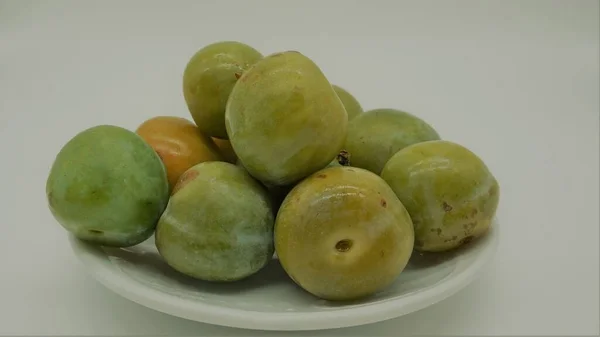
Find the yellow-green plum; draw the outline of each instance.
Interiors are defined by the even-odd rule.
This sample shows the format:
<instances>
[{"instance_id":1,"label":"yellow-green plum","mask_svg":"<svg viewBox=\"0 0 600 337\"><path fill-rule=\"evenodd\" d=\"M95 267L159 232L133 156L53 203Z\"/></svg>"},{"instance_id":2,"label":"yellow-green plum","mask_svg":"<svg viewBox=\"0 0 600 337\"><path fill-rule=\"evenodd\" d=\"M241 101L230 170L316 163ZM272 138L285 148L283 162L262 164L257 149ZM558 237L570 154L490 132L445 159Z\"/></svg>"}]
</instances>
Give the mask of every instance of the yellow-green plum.
<instances>
[{"instance_id":1,"label":"yellow-green plum","mask_svg":"<svg viewBox=\"0 0 600 337\"><path fill-rule=\"evenodd\" d=\"M363 108L355 97L343 88L337 85L333 85L334 90L342 102L346 110L348 116L348 120L352 119L358 115L364 112Z\"/></svg>"},{"instance_id":2,"label":"yellow-green plum","mask_svg":"<svg viewBox=\"0 0 600 337\"><path fill-rule=\"evenodd\" d=\"M344 148L351 155L350 165L366 169L379 175L390 157L406 146L425 141L441 139L435 129L425 121L409 113L394 109L375 109L364 112L351 120L348 126L347 137Z\"/></svg>"},{"instance_id":3,"label":"yellow-green plum","mask_svg":"<svg viewBox=\"0 0 600 337\"><path fill-rule=\"evenodd\" d=\"M99 125L87 129L77 134L64 145L57 155L51 167L46 184L46 195L50 210L60 225L77 238L100 245L122 247L133 246L147 239L152 235L158 220L168 201L169 189L166 170L159 156L142 138L133 132L117 126L107 125Z\"/></svg>"},{"instance_id":4,"label":"yellow-green plum","mask_svg":"<svg viewBox=\"0 0 600 337\"><path fill-rule=\"evenodd\" d=\"M367 170L345 166L335 166L320 170L300 182L288 193L279 210L275 225L275 249L282 266L291 279L307 292L325 300L354 300L369 296L388 287L405 268L413 251L414 231L410 216L404 206L384 180Z\"/></svg>"},{"instance_id":5,"label":"yellow-green plum","mask_svg":"<svg viewBox=\"0 0 600 337\"><path fill-rule=\"evenodd\" d=\"M327 166L341 149L346 135L348 121L345 108L329 82L320 69L311 59L296 51L287 51L267 56L256 63L244 73L232 90L226 109L225 123L229 139L236 154L250 174L264 183L281 186L290 185Z\"/></svg>"},{"instance_id":6,"label":"yellow-green plum","mask_svg":"<svg viewBox=\"0 0 600 337\"><path fill-rule=\"evenodd\" d=\"M210 44L197 51L188 62L185 68L183 76L183 93L186 104L195 123L203 134L222 139L228 139L224 123L225 106L231 91L240 76L254 63L262 58L262 54L251 46L237 41L222 41Z\"/></svg>"},{"instance_id":7,"label":"yellow-green plum","mask_svg":"<svg viewBox=\"0 0 600 337\"><path fill-rule=\"evenodd\" d=\"M201 163L190 168L180 177L168 204L157 225L155 237L155 244L161 256L174 269L189 276L206 281L230 282L246 278L262 269L272 258L274 251L273 237L274 215L270 196L261 184L252 177L242 168L230 163L213 161Z\"/></svg>"},{"instance_id":8,"label":"yellow-green plum","mask_svg":"<svg viewBox=\"0 0 600 337\"><path fill-rule=\"evenodd\" d=\"M499 201L499 183L485 164L476 154L459 144L444 140L423 142L409 146L394 155L385 166L381 175L406 207L413 221L415 229L415 249L420 251L437 252L449 251L485 234L491 226Z\"/></svg>"}]
</instances>

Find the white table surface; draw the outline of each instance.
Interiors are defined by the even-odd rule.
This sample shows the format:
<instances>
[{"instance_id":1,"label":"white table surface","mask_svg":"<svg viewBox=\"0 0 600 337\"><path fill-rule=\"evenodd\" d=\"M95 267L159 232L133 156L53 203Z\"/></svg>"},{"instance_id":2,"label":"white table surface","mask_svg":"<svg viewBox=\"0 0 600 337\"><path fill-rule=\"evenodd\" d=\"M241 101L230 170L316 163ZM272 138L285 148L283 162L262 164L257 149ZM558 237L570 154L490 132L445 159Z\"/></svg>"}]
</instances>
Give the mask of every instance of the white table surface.
<instances>
[{"instance_id":1,"label":"white table surface","mask_svg":"<svg viewBox=\"0 0 600 337\"><path fill-rule=\"evenodd\" d=\"M228 39L244 41L267 53L289 49L299 50L315 60L331 80L353 92L366 108L393 107L413 112L432 123L444 137L469 146L486 161L501 183L501 203L498 214L503 232L497 258L482 277L455 296L414 314L372 325L311 333L322 336L350 336L416 334L468 335L473 334L599 334L599 31L599 1L347 1L217 1L47 1L0 1L0 166L1 174L0 293L0 334L173 335L230 336L261 335L255 332L206 325L165 315L122 299L89 277L71 252L65 233L49 215L43 188L51 162L62 145L77 132L92 125L107 123L134 128L144 119L161 113L189 117L181 94L181 75L188 58L200 47L211 42Z\"/></svg>"}]
</instances>

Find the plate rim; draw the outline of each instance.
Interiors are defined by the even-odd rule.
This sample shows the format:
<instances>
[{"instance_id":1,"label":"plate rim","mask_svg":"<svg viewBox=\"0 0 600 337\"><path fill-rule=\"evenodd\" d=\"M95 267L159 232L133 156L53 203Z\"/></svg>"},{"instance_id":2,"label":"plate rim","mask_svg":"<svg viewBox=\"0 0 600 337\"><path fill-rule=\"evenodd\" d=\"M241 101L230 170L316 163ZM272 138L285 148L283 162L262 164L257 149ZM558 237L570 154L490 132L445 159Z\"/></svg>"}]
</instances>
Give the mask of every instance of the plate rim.
<instances>
[{"instance_id":1,"label":"plate rim","mask_svg":"<svg viewBox=\"0 0 600 337\"><path fill-rule=\"evenodd\" d=\"M269 313L224 307L184 298L165 293L139 282L116 269L107 259L101 247L82 241L70 234L68 238L74 254L87 272L102 285L122 297L147 308L173 316L208 324L253 330L298 331L321 330L358 326L392 319L420 310L437 303L457 293L471 283L495 256L499 243L498 219L494 218L491 228L482 239L482 248L474 261L458 273L452 273L439 282L414 293L408 294L398 298L357 307L335 309L330 311L308 312L289 312Z\"/></svg>"}]
</instances>

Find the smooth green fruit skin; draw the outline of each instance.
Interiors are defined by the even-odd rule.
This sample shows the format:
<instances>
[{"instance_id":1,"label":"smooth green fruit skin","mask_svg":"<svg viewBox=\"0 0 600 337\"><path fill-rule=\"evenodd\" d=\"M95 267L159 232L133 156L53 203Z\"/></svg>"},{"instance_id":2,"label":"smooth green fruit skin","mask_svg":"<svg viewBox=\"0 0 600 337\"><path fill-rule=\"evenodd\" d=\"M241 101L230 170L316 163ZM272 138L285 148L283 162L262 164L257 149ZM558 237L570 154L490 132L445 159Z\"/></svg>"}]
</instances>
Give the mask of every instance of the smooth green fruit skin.
<instances>
[{"instance_id":1,"label":"smooth green fruit skin","mask_svg":"<svg viewBox=\"0 0 600 337\"><path fill-rule=\"evenodd\" d=\"M191 58L186 66L183 76L183 94L188 108L194 121L202 133L212 137L227 139L227 135L224 123L225 106L232 89L241 74L262 57L261 53L246 44L234 41L224 41L208 45L196 52Z\"/></svg>"},{"instance_id":2,"label":"smooth green fruit skin","mask_svg":"<svg viewBox=\"0 0 600 337\"><path fill-rule=\"evenodd\" d=\"M275 231L275 248L282 266L291 279L309 293L326 300L355 300L369 296L388 287L406 267L413 251L414 231L411 219L406 209L383 179L367 170L344 166L336 166L323 169L306 178L293 188L285 199L276 218ZM339 251L337 244L344 240L352 240L352 246L346 251Z\"/></svg>"},{"instance_id":3,"label":"smooth green fruit skin","mask_svg":"<svg viewBox=\"0 0 600 337\"><path fill-rule=\"evenodd\" d=\"M412 144L432 140L439 140L440 136L434 128L420 118L406 112L394 109L376 109L362 113L350 122L348 128L348 133L344 149L350 153L350 165L366 169L374 173L379 174L388 160L398 151Z\"/></svg>"},{"instance_id":4,"label":"smooth green fruit skin","mask_svg":"<svg viewBox=\"0 0 600 337\"><path fill-rule=\"evenodd\" d=\"M226 282L240 280L258 272L270 261L274 253L273 238L274 215L269 194L259 183L240 167L226 162L203 162L191 168L184 173L177 184L168 205L157 226L155 237L155 244L160 254L169 265L179 272L201 280Z\"/></svg>"},{"instance_id":5,"label":"smooth green fruit skin","mask_svg":"<svg viewBox=\"0 0 600 337\"><path fill-rule=\"evenodd\" d=\"M347 115L343 104L322 72L314 62L299 52L289 51L266 56L243 74L231 93L226 109L225 122L228 135L235 152L249 173L264 183L281 186L292 184L328 165L342 147L346 135L347 125Z\"/></svg>"},{"instance_id":6,"label":"smooth green fruit skin","mask_svg":"<svg viewBox=\"0 0 600 337\"><path fill-rule=\"evenodd\" d=\"M65 144L57 155L49 173L46 184L46 194L50 210L57 221L68 231L79 239L107 246L125 247L135 245L149 238L152 234L158 220L168 201L169 189L165 168L156 152L136 134L121 127L108 125L99 125L80 132Z\"/></svg>"},{"instance_id":7,"label":"smooth green fruit skin","mask_svg":"<svg viewBox=\"0 0 600 337\"><path fill-rule=\"evenodd\" d=\"M360 114L364 112L363 108L355 97L342 87L335 85L333 85L334 90L342 102L346 110L348 116L348 120L351 120Z\"/></svg>"},{"instance_id":8,"label":"smooth green fruit skin","mask_svg":"<svg viewBox=\"0 0 600 337\"><path fill-rule=\"evenodd\" d=\"M419 143L405 148L394 155L385 166L381 175L409 211L415 227L415 249L420 251L439 252L447 251L458 247L485 234L491 226L499 201L499 183L481 159L471 151L460 145L449 141L439 140Z\"/></svg>"}]
</instances>

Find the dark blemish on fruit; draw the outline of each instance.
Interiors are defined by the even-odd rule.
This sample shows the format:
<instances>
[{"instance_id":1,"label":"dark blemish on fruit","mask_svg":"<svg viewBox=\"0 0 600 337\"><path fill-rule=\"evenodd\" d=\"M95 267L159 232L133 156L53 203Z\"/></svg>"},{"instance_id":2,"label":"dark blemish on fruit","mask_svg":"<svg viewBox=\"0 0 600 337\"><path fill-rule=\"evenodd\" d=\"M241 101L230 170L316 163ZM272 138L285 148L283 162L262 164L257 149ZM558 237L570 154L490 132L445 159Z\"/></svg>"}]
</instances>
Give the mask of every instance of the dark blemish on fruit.
<instances>
[{"instance_id":1,"label":"dark blemish on fruit","mask_svg":"<svg viewBox=\"0 0 600 337\"><path fill-rule=\"evenodd\" d=\"M343 150L336 156L337 163L338 162L340 165L345 166L349 166L350 164L350 155L347 151Z\"/></svg>"},{"instance_id":2,"label":"dark blemish on fruit","mask_svg":"<svg viewBox=\"0 0 600 337\"><path fill-rule=\"evenodd\" d=\"M238 79L243 75L240 73L236 73L238 72L234 73L234 74L236 78L237 79Z\"/></svg>"},{"instance_id":3,"label":"dark blemish on fruit","mask_svg":"<svg viewBox=\"0 0 600 337\"><path fill-rule=\"evenodd\" d=\"M346 252L350 250L353 244L352 240L346 239L336 242L335 249L340 252Z\"/></svg>"},{"instance_id":4,"label":"dark blemish on fruit","mask_svg":"<svg viewBox=\"0 0 600 337\"><path fill-rule=\"evenodd\" d=\"M382 207L386 208L387 207L387 203L385 199L381 199L380 203Z\"/></svg>"},{"instance_id":5,"label":"dark blemish on fruit","mask_svg":"<svg viewBox=\"0 0 600 337\"><path fill-rule=\"evenodd\" d=\"M54 203L53 192L49 192L47 195L48 202L51 208L52 207L54 206Z\"/></svg>"},{"instance_id":6,"label":"dark blemish on fruit","mask_svg":"<svg viewBox=\"0 0 600 337\"><path fill-rule=\"evenodd\" d=\"M442 205L444 211L447 212L449 212L454 208L444 201Z\"/></svg>"},{"instance_id":7,"label":"dark blemish on fruit","mask_svg":"<svg viewBox=\"0 0 600 337\"><path fill-rule=\"evenodd\" d=\"M463 224L463 228L467 231L471 231L472 230L476 227L477 223L475 222L471 222L469 223Z\"/></svg>"},{"instance_id":8,"label":"dark blemish on fruit","mask_svg":"<svg viewBox=\"0 0 600 337\"><path fill-rule=\"evenodd\" d=\"M87 231L89 232L96 235L100 235L104 233L104 232L100 230L90 229Z\"/></svg>"},{"instance_id":9,"label":"dark blemish on fruit","mask_svg":"<svg viewBox=\"0 0 600 337\"><path fill-rule=\"evenodd\" d=\"M173 189L172 195L174 195L181 189L191 181L198 176L198 171L194 170L188 170L180 176L180 177Z\"/></svg>"},{"instance_id":10,"label":"dark blemish on fruit","mask_svg":"<svg viewBox=\"0 0 600 337\"><path fill-rule=\"evenodd\" d=\"M498 192L499 188L498 185L494 185L488 192L489 197L491 197L495 196Z\"/></svg>"},{"instance_id":11,"label":"dark blemish on fruit","mask_svg":"<svg viewBox=\"0 0 600 337\"><path fill-rule=\"evenodd\" d=\"M465 245L471 242L474 238L473 236L468 236L466 237L462 239L461 239L459 243L462 245Z\"/></svg>"},{"instance_id":12,"label":"dark blemish on fruit","mask_svg":"<svg viewBox=\"0 0 600 337\"><path fill-rule=\"evenodd\" d=\"M471 213L471 216L474 217L478 214L478 209L473 209Z\"/></svg>"},{"instance_id":13,"label":"dark blemish on fruit","mask_svg":"<svg viewBox=\"0 0 600 337\"><path fill-rule=\"evenodd\" d=\"M381 250L380 252L380 256L382 259L385 255L385 251Z\"/></svg>"},{"instance_id":14,"label":"dark blemish on fruit","mask_svg":"<svg viewBox=\"0 0 600 337\"><path fill-rule=\"evenodd\" d=\"M327 177L327 175L325 174L321 174L323 173L319 174L315 177L320 178L322 179Z\"/></svg>"},{"instance_id":15,"label":"dark blemish on fruit","mask_svg":"<svg viewBox=\"0 0 600 337\"><path fill-rule=\"evenodd\" d=\"M347 171L354 172L356 171L354 169L348 168Z\"/></svg>"}]
</instances>

